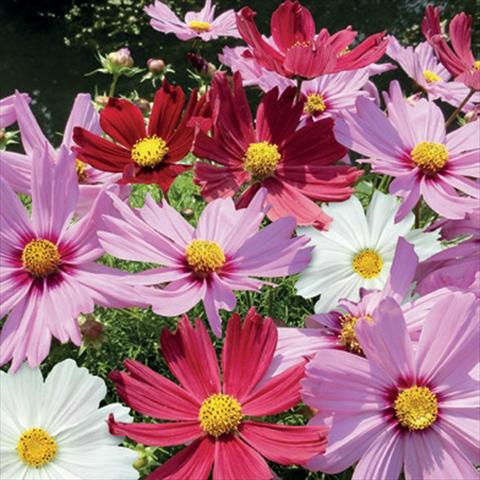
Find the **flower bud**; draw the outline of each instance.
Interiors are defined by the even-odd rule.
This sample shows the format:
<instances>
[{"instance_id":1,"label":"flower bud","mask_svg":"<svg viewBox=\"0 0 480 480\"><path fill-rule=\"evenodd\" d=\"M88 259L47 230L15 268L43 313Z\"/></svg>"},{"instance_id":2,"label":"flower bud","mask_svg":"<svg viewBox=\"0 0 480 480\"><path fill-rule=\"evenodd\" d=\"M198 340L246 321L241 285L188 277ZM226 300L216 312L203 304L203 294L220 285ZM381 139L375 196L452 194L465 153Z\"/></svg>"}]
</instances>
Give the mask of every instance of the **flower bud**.
<instances>
[{"instance_id":1,"label":"flower bud","mask_svg":"<svg viewBox=\"0 0 480 480\"><path fill-rule=\"evenodd\" d=\"M104 328L102 324L95 319L93 315L86 315L82 317L84 318L79 319L80 327L80 331L84 340L92 341L99 340L103 333Z\"/></svg>"},{"instance_id":2,"label":"flower bud","mask_svg":"<svg viewBox=\"0 0 480 480\"><path fill-rule=\"evenodd\" d=\"M134 66L134 62L129 49L127 48L122 48L118 50L113 52L112 52L107 55L108 60L113 67L125 67L130 68Z\"/></svg>"},{"instance_id":3,"label":"flower bud","mask_svg":"<svg viewBox=\"0 0 480 480\"><path fill-rule=\"evenodd\" d=\"M470 123L476 121L479 117L480 111L480 107L474 107L474 108L465 114L464 118L467 123Z\"/></svg>"},{"instance_id":4,"label":"flower bud","mask_svg":"<svg viewBox=\"0 0 480 480\"><path fill-rule=\"evenodd\" d=\"M94 100L96 104L100 107L104 107L108 104L109 98L108 96L104 95L97 95Z\"/></svg>"},{"instance_id":5,"label":"flower bud","mask_svg":"<svg viewBox=\"0 0 480 480\"><path fill-rule=\"evenodd\" d=\"M154 59L150 58L147 62L147 66L149 71L154 74L157 74L162 73L165 67L165 62L161 59Z\"/></svg>"},{"instance_id":6,"label":"flower bud","mask_svg":"<svg viewBox=\"0 0 480 480\"><path fill-rule=\"evenodd\" d=\"M143 98L138 98L138 99L134 101L134 104L141 110L143 114L147 114L150 110L150 105L149 101Z\"/></svg>"},{"instance_id":7,"label":"flower bud","mask_svg":"<svg viewBox=\"0 0 480 480\"><path fill-rule=\"evenodd\" d=\"M201 74L207 74L209 66L208 62L204 59L201 55L194 52L188 52L187 55L187 59L190 64L195 71Z\"/></svg>"}]
</instances>

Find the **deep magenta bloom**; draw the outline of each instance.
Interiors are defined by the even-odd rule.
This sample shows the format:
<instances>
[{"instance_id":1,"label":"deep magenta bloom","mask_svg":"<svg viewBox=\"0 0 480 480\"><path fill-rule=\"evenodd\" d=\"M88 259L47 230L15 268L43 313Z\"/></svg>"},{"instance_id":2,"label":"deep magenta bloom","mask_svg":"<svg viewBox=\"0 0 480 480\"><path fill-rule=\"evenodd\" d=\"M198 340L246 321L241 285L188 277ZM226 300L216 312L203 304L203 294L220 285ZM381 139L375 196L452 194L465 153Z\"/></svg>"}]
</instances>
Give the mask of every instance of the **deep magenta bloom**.
<instances>
[{"instance_id":1,"label":"deep magenta bloom","mask_svg":"<svg viewBox=\"0 0 480 480\"><path fill-rule=\"evenodd\" d=\"M212 137L201 131L196 134L193 149L194 155L214 163L198 162L195 166L195 182L200 185L203 197L208 201L217 198L234 196L244 184L251 185L240 197L238 205L245 206L259 188L264 187L268 192L267 200L272 206L267 215L272 221L291 214L300 225L314 225L320 228L326 228L331 220L314 201L336 202L348 199L353 192L353 185L363 171L350 166L334 164L345 156L346 150L335 141L332 131L333 123L332 118L325 118L297 130L304 108L303 101L295 102L295 88L287 88L281 96L276 88L266 94L258 107L254 124L240 74L236 73L233 78L233 91L225 74L216 74L211 92L212 103L215 114Z\"/></svg>"},{"instance_id":2,"label":"deep magenta bloom","mask_svg":"<svg viewBox=\"0 0 480 480\"><path fill-rule=\"evenodd\" d=\"M184 113L182 114L186 98L181 87L171 85L165 81L162 87L156 92L152 110L147 129L140 109L131 102L124 99L110 98L108 104L100 113L100 127L114 142L81 128L74 128L74 140L79 146L77 150L79 159L104 172L119 173L123 175L120 183L158 184L163 191L167 192L176 177L192 167L178 163L190 152L194 134L194 125L190 126L189 122L193 116L199 116L206 111L205 98L197 99L196 91L192 92Z\"/></svg>"},{"instance_id":3,"label":"deep magenta bloom","mask_svg":"<svg viewBox=\"0 0 480 480\"><path fill-rule=\"evenodd\" d=\"M55 156L55 147L49 143L28 105L26 97L17 93L13 97L13 103L20 131L22 143L25 154L9 151L0 151L0 173L15 191L19 193L30 195L31 181L33 168L34 150L42 149L47 142L51 155ZM121 174L115 174L100 171L73 157L79 185L79 195L76 207L76 215L85 215L93 205L100 192L104 190L107 184L109 190L116 193L123 198L129 195L131 189L127 186L120 186L115 183L121 179ZM76 96L68 119L65 128L60 148L64 146L69 152L75 145L73 138L73 128L81 127L95 134L101 134L98 115L92 104L90 95L81 93Z\"/></svg>"},{"instance_id":4,"label":"deep magenta bloom","mask_svg":"<svg viewBox=\"0 0 480 480\"><path fill-rule=\"evenodd\" d=\"M56 153L57 158L53 158L47 143L42 151L33 151L32 187L32 214L30 220L23 205L8 183L1 178L0 227L0 244L1 254L0 287L2 294L0 319L9 313L0 335L0 365L12 360L11 369L16 370L26 357L31 367L37 367L49 352L52 336L64 343L70 340L78 346L82 342L77 320L78 314L92 312L95 304L107 307L125 307L143 304L136 299L134 290L123 282L124 273L95 263L104 253L97 240L97 231L102 227L101 216L110 207L108 196L100 195L89 213L76 223L71 223L78 199L78 186L74 164L74 156L63 147Z\"/></svg>"},{"instance_id":5,"label":"deep magenta bloom","mask_svg":"<svg viewBox=\"0 0 480 480\"><path fill-rule=\"evenodd\" d=\"M186 13L184 21L178 18L176 14L162 1L156 0L154 4L144 7L145 12L151 17L150 24L155 30L165 33L174 33L178 39L185 41L194 38L199 38L204 41L208 41L216 39L220 37L239 37L236 25L235 11L231 10L226 11L216 18L214 17L216 5L212 5L211 0L206 0L205 4L200 12L196 12L190 11Z\"/></svg>"},{"instance_id":6,"label":"deep magenta bloom","mask_svg":"<svg viewBox=\"0 0 480 480\"><path fill-rule=\"evenodd\" d=\"M451 21L449 27L449 34L451 45L450 47L441 33L440 18L439 8L428 5L426 11L425 16L422 22L422 31L427 39L434 49L436 54L441 62L456 79L474 90L480 90L480 60L476 60L473 54L471 45L472 27L472 17L462 12L456 15Z\"/></svg>"},{"instance_id":7,"label":"deep magenta bloom","mask_svg":"<svg viewBox=\"0 0 480 480\"><path fill-rule=\"evenodd\" d=\"M479 121L471 122L452 132L446 133L444 117L439 107L433 102L422 99L413 105L404 98L398 82L391 82L389 95L385 94L388 116L374 103L362 97L357 100L357 113L351 114L347 113L344 119L338 119L334 129L335 136L340 143L368 157L364 161L372 164L374 171L395 177L389 188L389 193L403 197L403 202L397 214L396 221L401 220L412 210L422 195L430 208L447 218L461 219L479 205L480 187L476 179L480 178L480 171L478 161L480 149Z\"/></svg>"},{"instance_id":8,"label":"deep magenta bloom","mask_svg":"<svg viewBox=\"0 0 480 480\"><path fill-rule=\"evenodd\" d=\"M266 189L261 189L253 198L248 208L236 209L231 199L218 199L210 203L201 214L196 228L192 227L179 213L165 202L157 205L149 195L141 210L130 209L126 204L117 198L114 202L121 217L105 217L106 230L99 233L102 244L108 252L119 258L158 264L162 267L135 274L127 281L139 285L151 285L151 287L137 287L137 296L141 296L159 315L173 316L186 312L202 301L210 324L215 335L222 336L220 309L231 311L237 306L234 291L258 291L265 282L252 277L281 277L301 272L311 260L311 248L305 246L308 241L305 237L292 237L296 224L292 217L283 218L258 231L265 214Z\"/></svg>"},{"instance_id":9,"label":"deep magenta bloom","mask_svg":"<svg viewBox=\"0 0 480 480\"><path fill-rule=\"evenodd\" d=\"M362 319L356 324L356 333L366 358L339 350L323 350L307 366L306 378L302 383L302 396L306 404L318 410L309 425L330 425L327 451L308 462L306 467L330 474L338 473L355 464L353 480L370 479L389 480L398 479L402 469L407 480L427 479L472 479L478 476L473 465L479 463L480 424L479 381L469 373L478 368L480 357L480 302L472 293L452 293L438 301L426 315L422 332L415 349L409 337L402 311L397 303L391 298L384 299L373 312L372 320Z\"/></svg>"},{"instance_id":10,"label":"deep magenta bloom","mask_svg":"<svg viewBox=\"0 0 480 480\"><path fill-rule=\"evenodd\" d=\"M270 318L264 319L251 308L242 324L240 317L235 313L228 322L226 338L221 357L221 374L214 348L203 323L198 319L194 329L186 316L181 319L176 334L164 329L161 338L161 348L169 369L180 385L173 382L134 360L125 361L126 372L112 372L111 377L121 398L131 407L140 413L167 422L163 423L130 423L116 422L112 416L109 423L111 433L128 437L145 445L164 446L189 444L182 450L150 474L146 480L181 479L207 480L212 472L214 480L254 479L268 480L274 477L263 457L282 465L301 464L326 450L326 427L291 426L261 422L250 418L278 414L296 405L300 401L299 383L304 374L304 360L276 377L260 383L272 360L277 340L276 328Z\"/></svg>"},{"instance_id":11,"label":"deep magenta bloom","mask_svg":"<svg viewBox=\"0 0 480 480\"><path fill-rule=\"evenodd\" d=\"M322 74L358 69L367 66L381 58L385 52L387 44L383 33L371 35L353 49L349 51L349 46L355 38L357 33L348 28L331 35L325 28L316 34L315 23L309 10L301 5L297 0L285 0L274 12L271 19L271 31L272 39L269 43L260 33L254 21L255 12L249 7L242 8L237 15L237 27L241 36L251 49L258 62L264 67L287 77L300 77L308 79L314 78Z\"/></svg>"}]
</instances>

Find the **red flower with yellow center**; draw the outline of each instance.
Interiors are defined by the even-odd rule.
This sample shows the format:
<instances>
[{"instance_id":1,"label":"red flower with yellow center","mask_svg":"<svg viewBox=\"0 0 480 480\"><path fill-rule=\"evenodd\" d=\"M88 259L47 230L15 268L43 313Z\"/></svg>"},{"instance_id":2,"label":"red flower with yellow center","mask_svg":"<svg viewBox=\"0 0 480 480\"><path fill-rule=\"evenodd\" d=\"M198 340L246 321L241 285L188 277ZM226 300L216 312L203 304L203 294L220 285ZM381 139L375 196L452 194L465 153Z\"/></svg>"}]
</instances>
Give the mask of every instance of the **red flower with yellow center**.
<instances>
[{"instance_id":1,"label":"red flower with yellow center","mask_svg":"<svg viewBox=\"0 0 480 480\"><path fill-rule=\"evenodd\" d=\"M87 163L100 170L111 172L121 172L124 178L118 183L129 183L158 184L163 191L167 192L176 176L192 167L178 164L189 152L193 141L194 129L189 122L194 117L204 115L208 108L204 98L198 99L194 90L182 116L185 99L185 95L181 87L164 82L163 86L156 92L151 115L146 129L143 116L139 108L129 101L124 99L110 98L108 104L100 113L100 124L103 130L114 142L110 141L81 128L74 128L74 138L79 147L77 151L79 160Z\"/></svg>"}]
</instances>

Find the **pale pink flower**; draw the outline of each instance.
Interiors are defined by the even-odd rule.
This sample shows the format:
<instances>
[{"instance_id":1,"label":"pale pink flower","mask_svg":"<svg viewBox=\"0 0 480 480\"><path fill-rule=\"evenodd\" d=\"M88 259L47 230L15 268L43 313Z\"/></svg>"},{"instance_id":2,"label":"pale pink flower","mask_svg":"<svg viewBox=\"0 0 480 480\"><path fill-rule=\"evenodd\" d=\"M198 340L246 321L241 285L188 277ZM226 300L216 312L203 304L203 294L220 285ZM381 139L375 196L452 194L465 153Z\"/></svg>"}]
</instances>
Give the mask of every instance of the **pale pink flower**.
<instances>
[{"instance_id":1,"label":"pale pink flower","mask_svg":"<svg viewBox=\"0 0 480 480\"><path fill-rule=\"evenodd\" d=\"M143 209L133 210L118 198L113 200L121 218L105 216L106 230L99 233L102 244L109 253L119 258L159 264L163 267L132 275L128 281L133 284L149 285L153 287L137 287L137 292L159 315L174 316L186 312L202 301L210 324L215 335L221 336L222 330L219 309L231 311L237 306L234 291L258 291L265 282L251 277L281 277L297 273L307 266L311 258L311 248L305 246L308 241L305 237L292 238L296 223L294 217L285 217L258 231L265 214L266 189L261 189L254 197L247 208L235 209L233 199L218 199L209 203L201 215L196 228L192 227L179 213L165 202L157 205L148 195Z\"/></svg>"},{"instance_id":2,"label":"pale pink flower","mask_svg":"<svg viewBox=\"0 0 480 480\"><path fill-rule=\"evenodd\" d=\"M104 253L97 240L97 231L102 227L101 216L109 207L109 198L104 194L99 195L90 212L75 224L71 223L78 199L78 185L73 161L75 157L63 146L54 154L46 143L42 150L33 149L32 176L32 213L30 219L25 208L8 183L0 177L0 268L0 290L2 294L0 319L9 314L0 334L0 366L12 360L11 369L16 370L27 357L30 367L37 367L48 354L53 336L63 343L71 341L78 346L81 342L80 330L77 321L78 314L92 312L95 304L107 307L124 307L142 305L137 299L134 290L122 281L126 273L95 263Z\"/></svg>"},{"instance_id":3,"label":"pale pink flower","mask_svg":"<svg viewBox=\"0 0 480 480\"><path fill-rule=\"evenodd\" d=\"M11 125L16 122L16 114L14 104L15 95L11 95L0 99L0 129L3 129ZM31 100L27 94L23 93L19 95L21 95L28 104Z\"/></svg>"},{"instance_id":4,"label":"pale pink flower","mask_svg":"<svg viewBox=\"0 0 480 480\"><path fill-rule=\"evenodd\" d=\"M388 117L371 101L362 97L358 98L356 103L357 113L345 113L344 118L338 118L334 130L336 138L343 145L367 157L364 161L371 164L374 171L395 177L389 188L391 194L401 196L404 200L397 214L396 221L401 220L412 210L422 196L429 207L446 218L461 219L478 205L480 194L479 184L470 178L478 179L480 175L480 165L478 161L480 150L480 121L475 121L447 134L443 114L436 104L424 99L412 104L405 99L397 81L391 83L389 95L384 94L388 113ZM467 196L459 195L458 190Z\"/></svg>"},{"instance_id":5,"label":"pale pink flower","mask_svg":"<svg viewBox=\"0 0 480 480\"><path fill-rule=\"evenodd\" d=\"M237 30L235 12L231 10L226 11L216 18L214 16L216 6L211 4L211 0L206 0L205 4L200 12L187 12L183 21L162 1L156 0L154 4L144 7L145 12L151 17L150 24L154 29L163 33L174 33L178 39L185 41L194 38L199 38L205 41L215 40L219 37L232 37L239 38L239 34Z\"/></svg>"},{"instance_id":6,"label":"pale pink flower","mask_svg":"<svg viewBox=\"0 0 480 480\"><path fill-rule=\"evenodd\" d=\"M55 149L48 141L31 111L25 98L17 93L14 97L13 101L25 154L8 151L0 151L0 174L16 192L29 195L30 191L34 157L34 151L41 149L47 144L51 157L55 159ZM114 191L124 198L130 194L130 187L123 185L116 185L117 180L121 179L121 175L108 173L98 170L73 157L79 185L79 197L76 207L76 214L85 215L93 204L105 185L109 185L110 191ZM75 144L73 140L73 127L82 127L96 134L101 134L98 115L93 106L89 94L77 94L71 112L66 124L61 145L70 151Z\"/></svg>"},{"instance_id":7,"label":"pale pink flower","mask_svg":"<svg viewBox=\"0 0 480 480\"><path fill-rule=\"evenodd\" d=\"M390 36L387 51L387 55L397 62L410 78L427 93L430 100L440 99L456 107L458 107L469 93L470 89L460 82L455 81L451 81L452 77L448 71L439 61L435 54L433 49L427 42L423 42L414 48L410 46L408 47L403 47L394 36ZM480 100L480 93L476 93L464 107L462 111L466 112L471 111Z\"/></svg>"},{"instance_id":8,"label":"pale pink flower","mask_svg":"<svg viewBox=\"0 0 480 480\"><path fill-rule=\"evenodd\" d=\"M373 312L373 320L363 319L356 324L356 333L366 358L339 350L323 350L308 365L302 396L305 403L316 410L316 414L309 424L330 426L327 451L306 463L308 468L330 474L339 473L356 463L352 480L368 479L389 480L398 479L402 469L406 480L429 479L472 479L478 477L473 464L479 464L480 423L479 382L469 374L478 365L480 353L480 302L473 294L456 292L442 298L426 315L418 345L414 349L400 306L391 298L385 298Z\"/></svg>"}]
</instances>

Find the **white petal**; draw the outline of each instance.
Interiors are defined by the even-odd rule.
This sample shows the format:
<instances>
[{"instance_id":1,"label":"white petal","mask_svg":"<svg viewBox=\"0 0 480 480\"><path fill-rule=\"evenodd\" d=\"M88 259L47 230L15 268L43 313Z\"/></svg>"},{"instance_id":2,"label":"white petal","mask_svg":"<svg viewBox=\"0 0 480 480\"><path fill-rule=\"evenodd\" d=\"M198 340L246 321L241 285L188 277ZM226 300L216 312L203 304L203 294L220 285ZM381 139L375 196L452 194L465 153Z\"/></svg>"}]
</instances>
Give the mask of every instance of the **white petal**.
<instances>
[{"instance_id":1,"label":"white petal","mask_svg":"<svg viewBox=\"0 0 480 480\"><path fill-rule=\"evenodd\" d=\"M1 451L1 457L0 480L23 480L25 477L27 469L26 465L22 462L18 455L15 451Z\"/></svg>"}]
</instances>

